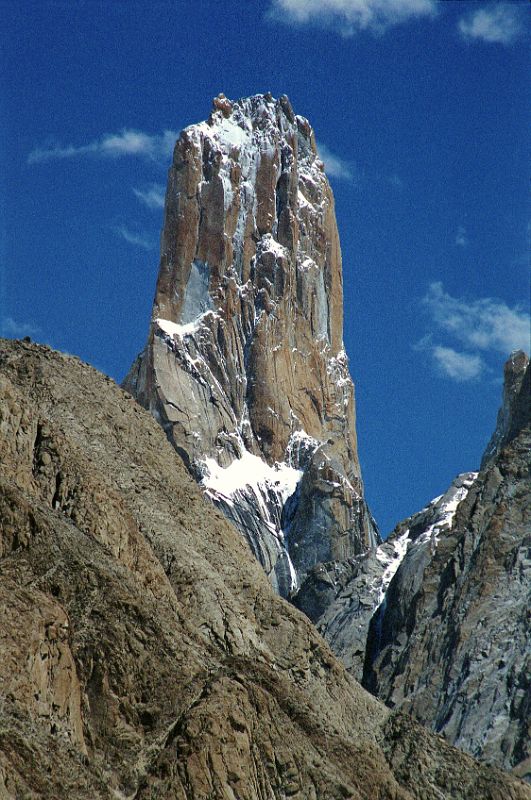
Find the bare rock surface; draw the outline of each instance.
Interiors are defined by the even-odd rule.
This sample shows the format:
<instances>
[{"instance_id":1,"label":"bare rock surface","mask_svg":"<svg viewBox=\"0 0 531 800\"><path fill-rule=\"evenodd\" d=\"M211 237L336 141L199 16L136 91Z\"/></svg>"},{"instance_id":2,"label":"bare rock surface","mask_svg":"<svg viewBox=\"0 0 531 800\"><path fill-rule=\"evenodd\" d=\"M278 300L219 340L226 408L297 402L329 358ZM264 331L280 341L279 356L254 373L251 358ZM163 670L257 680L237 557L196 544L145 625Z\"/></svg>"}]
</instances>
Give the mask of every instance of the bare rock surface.
<instances>
[{"instance_id":1,"label":"bare rock surface","mask_svg":"<svg viewBox=\"0 0 531 800\"><path fill-rule=\"evenodd\" d=\"M0 782L1 800L124 800L273 800L295 799L432 800L530 800L531 788L497 770L492 770L459 753L406 717L393 715L350 677L305 617L276 595L240 535L203 496L155 420L114 383L83 363L40 346L2 341L0 347Z\"/></svg>"},{"instance_id":2,"label":"bare rock surface","mask_svg":"<svg viewBox=\"0 0 531 800\"><path fill-rule=\"evenodd\" d=\"M484 452L480 468L483 468L499 454L503 447L519 434L529 421L531 394L531 387L530 372L528 368L529 358L525 352L518 350L513 352L504 367L504 384L502 402L498 415L495 431Z\"/></svg>"},{"instance_id":3,"label":"bare rock surface","mask_svg":"<svg viewBox=\"0 0 531 800\"><path fill-rule=\"evenodd\" d=\"M407 557L413 578L420 583L425 565L430 561L441 535L450 529L456 509L477 477L477 473L464 473L456 478L447 491L411 518L399 524L387 540L373 550L344 562L332 562L315 566L304 581L293 601L316 625L318 629L354 677L361 681L363 677L369 630L373 617L384 613L388 600L388 592L393 579L403 560Z\"/></svg>"},{"instance_id":4,"label":"bare rock surface","mask_svg":"<svg viewBox=\"0 0 531 800\"><path fill-rule=\"evenodd\" d=\"M343 319L342 265L333 198L308 120L295 115L286 96L276 100L266 94L235 101L219 96L207 121L184 129L177 142L167 188L159 273L147 345L123 384L153 414L208 495L243 534L277 590L285 597L294 592L305 573L317 562L344 559L364 552L380 540L364 498L356 445L354 392L342 339Z\"/></svg>"},{"instance_id":5,"label":"bare rock surface","mask_svg":"<svg viewBox=\"0 0 531 800\"><path fill-rule=\"evenodd\" d=\"M439 532L432 527L430 517L421 512L398 528L409 530L408 536L425 543L420 548L411 542L371 624L363 684L392 707L406 710L456 745L488 763L498 764L531 782L531 482L529 473L531 446L529 360L523 353L516 353L506 363L504 397L495 435L488 446L480 471L457 506L449 528Z\"/></svg>"}]
</instances>

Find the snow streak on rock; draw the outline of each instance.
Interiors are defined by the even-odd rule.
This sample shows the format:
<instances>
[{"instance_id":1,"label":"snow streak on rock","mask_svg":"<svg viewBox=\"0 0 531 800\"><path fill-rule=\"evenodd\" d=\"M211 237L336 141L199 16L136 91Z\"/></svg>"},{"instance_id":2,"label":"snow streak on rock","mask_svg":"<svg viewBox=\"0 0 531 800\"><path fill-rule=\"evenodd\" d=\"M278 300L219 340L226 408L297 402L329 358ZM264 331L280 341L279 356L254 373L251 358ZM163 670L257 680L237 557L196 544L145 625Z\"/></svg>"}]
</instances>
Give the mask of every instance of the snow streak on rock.
<instances>
[{"instance_id":1,"label":"snow streak on rock","mask_svg":"<svg viewBox=\"0 0 531 800\"><path fill-rule=\"evenodd\" d=\"M450 530L459 504L464 500L476 477L476 473L464 473L456 478L445 494L432 500L424 509L399 525L388 539L367 553L343 562L334 562L313 568L295 598L295 604L313 620L332 648L359 681L363 676L369 627L373 626L373 650L377 653L382 620L386 610L397 601L393 593L404 569L418 581L422 580L423 571L434 555L441 535ZM390 593L393 598L387 603Z\"/></svg>"},{"instance_id":2,"label":"snow streak on rock","mask_svg":"<svg viewBox=\"0 0 531 800\"><path fill-rule=\"evenodd\" d=\"M239 528L278 590L285 596L293 592L298 577L319 561L359 554L380 541L364 499L356 445L353 386L342 341L343 307L341 261L333 198L308 120L294 114L287 98L259 95L233 102L219 95L208 120L184 129L176 145L167 191L160 266L150 334L146 348L124 383L156 417L208 495Z\"/></svg>"}]
</instances>

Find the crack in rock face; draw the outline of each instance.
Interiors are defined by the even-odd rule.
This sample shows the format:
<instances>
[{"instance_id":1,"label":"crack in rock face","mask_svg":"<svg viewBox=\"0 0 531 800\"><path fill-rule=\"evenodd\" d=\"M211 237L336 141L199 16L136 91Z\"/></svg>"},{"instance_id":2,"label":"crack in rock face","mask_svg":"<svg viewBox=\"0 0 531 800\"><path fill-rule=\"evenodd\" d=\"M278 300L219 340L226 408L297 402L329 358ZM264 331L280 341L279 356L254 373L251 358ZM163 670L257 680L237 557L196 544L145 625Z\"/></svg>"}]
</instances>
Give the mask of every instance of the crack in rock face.
<instances>
[{"instance_id":1,"label":"crack in rock face","mask_svg":"<svg viewBox=\"0 0 531 800\"><path fill-rule=\"evenodd\" d=\"M277 100L266 94L231 102L220 94L207 121L185 128L176 144L167 189L160 266L147 346L133 366L123 385L157 418L196 479L204 485L207 495L241 531L278 592L287 597L315 563L357 555L380 543L377 529L364 499L356 442L354 392L342 339L343 314L342 265L332 192L308 121L294 113L286 96Z\"/></svg>"}]
</instances>

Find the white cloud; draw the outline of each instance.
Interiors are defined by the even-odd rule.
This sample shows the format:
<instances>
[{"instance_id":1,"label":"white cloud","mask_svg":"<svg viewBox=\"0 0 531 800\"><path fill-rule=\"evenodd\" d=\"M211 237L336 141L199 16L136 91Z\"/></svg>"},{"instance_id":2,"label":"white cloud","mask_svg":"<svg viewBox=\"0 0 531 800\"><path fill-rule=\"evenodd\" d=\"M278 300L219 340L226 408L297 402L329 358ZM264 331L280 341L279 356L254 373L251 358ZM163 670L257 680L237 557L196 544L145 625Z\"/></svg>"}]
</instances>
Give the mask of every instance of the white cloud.
<instances>
[{"instance_id":1,"label":"white cloud","mask_svg":"<svg viewBox=\"0 0 531 800\"><path fill-rule=\"evenodd\" d=\"M477 379L483 372L485 365L480 355L458 352L452 348L438 345L432 348L432 353L436 364L440 372L444 375L456 381L461 382Z\"/></svg>"},{"instance_id":2,"label":"white cloud","mask_svg":"<svg viewBox=\"0 0 531 800\"><path fill-rule=\"evenodd\" d=\"M437 12L437 0L272 0L270 15L274 20L302 25L314 23L324 27L333 27L343 35L350 36L361 30L369 30L376 33L381 33L393 26L418 17L434 16Z\"/></svg>"},{"instance_id":3,"label":"white cloud","mask_svg":"<svg viewBox=\"0 0 531 800\"><path fill-rule=\"evenodd\" d=\"M29 155L27 160L29 164L46 162L51 160L75 158L90 155L97 157L117 158L130 156L141 157L151 160L168 160L171 156L178 134L168 129L159 135L152 135L136 130L125 129L117 134L106 134L99 139L81 146L55 144L48 146L35 148Z\"/></svg>"},{"instance_id":4,"label":"white cloud","mask_svg":"<svg viewBox=\"0 0 531 800\"><path fill-rule=\"evenodd\" d=\"M487 6L476 10L459 21L458 28L464 39L471 40L479 40L490 43L497 43L508 45L512 43L522 35L523 29L521 9L514 4L500 3Z\"/></svg>"},{"instance_id":5,"label":"white cloud","mask_svg":"<svg viewBox=\"0 0 531 800\"><path fill-rule=\"evenodd\" d=\"M112 229L128 243L146 250L151 250L155 248L155 243L150 236L143 233L139 233L131 231L124 225L115 227Z\"/></svg>"},{"instance_id":6,"label":"white cloud","mask_svg":"<svg viewBox=\"0 0 531 800\"><path fill-rule=\"evenodd\" d=\"M153 183L145 190L141 190L133 187L133 191L136 197L146 206L151 209L160 209L164 208L165 200L165 186L161 184Z\"/></svg>"},{"instance_id":7,"label":"white cloud","mask_svg":"<svg viewBox=\"0 0 531 800\"><path fill-rule=\"evenodd\" d=\"M421 303L430 315L433 330L415 345L415 349L431 353L437 372L445 377L461 382L474 380L490 369L483 355L499 352L507 356L512 351L518 349L529 351L531 319L520 307L510 307L502 301L494 298L482 298L469 301L453 297L445 291L441 282L433 282ZM461 345L460 349L433 341L435 336L439 339L445 333Z\"/></svg>"},{"instance_id":8,"label":"white cloud","mask_svg":"<svg viewBox=\"0 0 531 800\"><path fill-rule=\"evenodd\" d=\"M455 241L456 246L467 247L468 245L468 238L466 229L464 226L460 225L457 230Z\"/></svg>"},{"instance_id":9,"label":"white cloud","mask_svg":"<svg viewBox=\"0 0 531 800\"><path fill-rule=\"evenodd\" d=\"M518 349L529 350L530 342L530 316L517 306L512 308L502 301L494 298L482 298L470 301L453 297L444 291L442 283L436 282L430 285L429 290L422 302L430 313L434 322L439 329L448 333L469 349L500 352L507 355L513 350Z\"/></svg>"},{"instance_id":10,"label":"white cloud","mask_svg":"<svg viewBox=\"0 0 531 800\"><path fill-rule=\"evenodd\" d=\"M353 180L354 176L352 170L352 165L331 152L328 147L320 142L316 142L319 155L324 164L327 176L339 179L348 180Z\"/></svg>"},{"instance_id":11,"label":"white cloud","mask_svg":"<svg viewBox=\"0 0 531 800\"><path fill-rule=\"evenodd\" d=\"M28 336L35 336L41 333L39 328L31 323L15 321L11 316L3 317L0 321L0 329L1 335L10 338L22 338Z\"/></svg>"}]
</instances>

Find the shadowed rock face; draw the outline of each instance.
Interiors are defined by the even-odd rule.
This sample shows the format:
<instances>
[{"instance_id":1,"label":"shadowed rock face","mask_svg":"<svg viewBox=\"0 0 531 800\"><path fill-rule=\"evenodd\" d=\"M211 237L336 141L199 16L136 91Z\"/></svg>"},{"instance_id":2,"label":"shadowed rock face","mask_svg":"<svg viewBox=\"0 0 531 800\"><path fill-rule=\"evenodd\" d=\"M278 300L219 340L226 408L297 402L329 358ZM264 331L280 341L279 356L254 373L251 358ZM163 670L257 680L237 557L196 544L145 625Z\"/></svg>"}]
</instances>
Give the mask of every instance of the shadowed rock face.
<instances>
[{"instance_id":1,"label":"shadowed rock face","mask_svg":"<svg viewBox=\"0 0 531 800\"><path fill-rule=\"evenodd\" d=\"M169 438L211 498L241 531L278 591L288 596L311 565L321 561L346 558L365 551L379 541L375 524L365 504L356 445L353 386L342 341L343 309L341 256L332 195L308 120L294 114L287 98L259 95L234 102L218 96L208 121L188 127L180 135L169 174L158 279L148 343L123 384L161 422Z\"/></svg>"},{"instance_id":2,"label":"shadowed rock face","mask_svg":"<svg viewBox=\"0 0 531 800\"><path fill-rule=\"evenodd\" d=\"M440 535L431 553L426 551L419 562L419 549L410 545L386 594L386 601L372 620L363 683L390 706L404 709L464 750L490 763L496 763L531 781L531 483L529 471L531 446L529 360L522 352L512 355L505 367L504 400L496 431L483 459L481 470L457 508L451 527ZM412 519L426 537L425 524L418 517Z\"/></svg>"},{"instance_id":3,"label":"shadowed rock face","mask_svg":"<svg viewBox=\"0 0 531 800\"><path fill-rule=\"evenodd\" d=\"M530 432L530 372L528 356L518 351L506 362L503 400L495 432L483 456L481 472L460 474L444 494L395 528L390 537L374 551L355 558L316 565L308 574L293 602L309 616L351 673L392 708L407 710L422 722L474 756L499 765L531 781L531 628L529 612L531 605L531 491L529 474Z\"/></svg>"},{"instance_id":4,"label":"shadowed rock face","mask_svg":"<svg viewBox=\"0 0 531 800\"><path fill-rule=\"evenodd\" d=\"M51 800L154 800L308 800L530 800L529 787L456 751L405 716L392 714L349 676L307 620L276 594L239 534L203 496L153 418L107 378L81 362L37 345L0 341L0 798Z\"/></svg>"},{"instance_id":5,"label":"shadowed rock face","mask_svg":"<svg viewBox=\"0 0 531 800\"><path fill-rule=\"evenodd\" d=\"M503 447L513 440L529 422L531 395L531 383L529 365L529 356L520 350L512 353L504 367L504 383L502 404L498 413L496 428L484 452L481 464L482 469L498 456Z\"/></svg>"},{"instance_id":6,"label":"shadowed rock face","mask_svg":"<svg viewBox=\"0 0 531 800\"><path fill-rule=\"evenodd\" d=\"M382 615L388 604L388 592L394 576L405 557L411 565L410 573L418 588L422 578L423 570L435 551L439 539L451 527L456 509L477 477L477 473L464 473L456 478L446 492L412 517L399 524L387 540L373 550L344 562L333 562L315 566L308 575L293 601L316 625L318 629L354 677L361 681L364 668L369 627L375 614Z\"/></svg>"}]
</instances>

